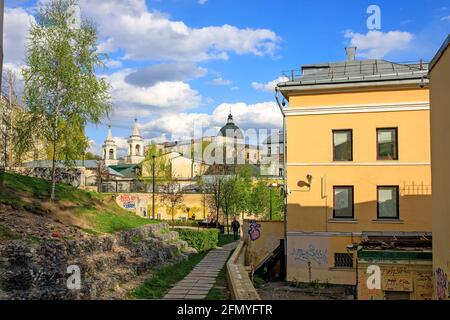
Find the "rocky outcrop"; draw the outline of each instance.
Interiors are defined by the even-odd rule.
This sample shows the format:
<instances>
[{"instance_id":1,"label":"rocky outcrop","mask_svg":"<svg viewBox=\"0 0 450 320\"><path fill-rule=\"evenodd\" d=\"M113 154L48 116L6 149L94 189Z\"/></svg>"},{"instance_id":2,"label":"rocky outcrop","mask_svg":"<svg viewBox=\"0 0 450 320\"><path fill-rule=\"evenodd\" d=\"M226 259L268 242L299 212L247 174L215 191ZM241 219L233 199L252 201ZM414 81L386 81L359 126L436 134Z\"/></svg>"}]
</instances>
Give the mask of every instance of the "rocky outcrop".
<instances>
[{"instance_id":1,"label":"rocky outcrop","mask_svg":"<svg viewBox=\"0 0 450 320\"><path fill-rule=\"evenodd\" d=\"M30 243L30 241L16 240L0 244L0 299L99 299L104 292L113 290L117 286L169 260L182 260L195 250L188 247L187 243L179 239L177 233L170 231L167 224L161 223L99 237L91 236L76 240L46 240ZM78 282L77 270L80 270L80 282ZM78 283L82 286L76 288Z\"/></svg>"}]
</instances>

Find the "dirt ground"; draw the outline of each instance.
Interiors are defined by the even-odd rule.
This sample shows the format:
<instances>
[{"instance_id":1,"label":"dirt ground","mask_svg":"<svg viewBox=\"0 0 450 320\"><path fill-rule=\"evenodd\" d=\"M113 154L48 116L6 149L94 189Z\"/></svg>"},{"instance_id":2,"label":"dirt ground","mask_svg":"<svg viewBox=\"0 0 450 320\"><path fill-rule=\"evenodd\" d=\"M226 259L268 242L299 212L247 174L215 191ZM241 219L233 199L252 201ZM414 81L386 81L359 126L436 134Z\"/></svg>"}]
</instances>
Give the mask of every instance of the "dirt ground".
<instances>
[{"instance_id":1,"label":"dirt ground","mask_svg":"<svg viewBox=\"0 0 450 320\"><path fill-rule=\"evenodd\" d=\"M345 288L339 287L315 288L316 287L304 288L296 288L284 282L272 282L270 283L266 283L260 286L257 290L262 300L353 300L354 297L345 292Z\"/></svg>"}]
</instances>

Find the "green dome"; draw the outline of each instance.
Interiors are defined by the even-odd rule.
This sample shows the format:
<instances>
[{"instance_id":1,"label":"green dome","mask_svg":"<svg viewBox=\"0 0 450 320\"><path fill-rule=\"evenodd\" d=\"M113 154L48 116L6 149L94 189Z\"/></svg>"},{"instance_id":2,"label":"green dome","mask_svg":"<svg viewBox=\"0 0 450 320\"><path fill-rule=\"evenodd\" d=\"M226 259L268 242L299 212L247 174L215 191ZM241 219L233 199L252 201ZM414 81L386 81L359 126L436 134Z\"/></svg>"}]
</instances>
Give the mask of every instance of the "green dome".
<instances>
[{"instance_id":1,"label":"green dome","mask_svg":"<svg viewBox=\"0 0 450 320\"><path fill-rule=\"evenodd\" d=\"M224 137L234 138L243 140L244 136L240 128L234 124L233 117L231 114L228 116L228 120L226 125L220 129L219 134L220 135Z\"/></svg>"}]
</instances>

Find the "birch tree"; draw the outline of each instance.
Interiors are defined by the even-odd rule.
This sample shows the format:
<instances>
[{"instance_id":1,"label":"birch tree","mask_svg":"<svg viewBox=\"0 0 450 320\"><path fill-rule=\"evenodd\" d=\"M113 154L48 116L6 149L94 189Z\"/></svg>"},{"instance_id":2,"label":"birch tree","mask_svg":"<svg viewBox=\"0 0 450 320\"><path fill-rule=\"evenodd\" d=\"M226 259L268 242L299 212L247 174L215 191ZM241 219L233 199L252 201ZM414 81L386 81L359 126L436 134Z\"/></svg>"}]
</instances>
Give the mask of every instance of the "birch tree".
<instances>
[{"instance_id":1,"label":"birch tree","mask_svg":"<svg viewBox=\"0 0 450 320\"><path fill-rule=\"evenodd\" d=\"M77 8L77 2L73 0L53 0L41 6L36 17L36 22L31 27L26 61L27 65L23 72L25 84L24 95L27 110L30 114L30 127L39 126L43 132L43 137L52 147L51 154L52 166L50 200L55 201L56 177L56 165L59 149L63 149L65 153L64 158L69 161L84 153L85 137L79 138L79 133L83 132L87 122L97 124L109 114L111 108L109 93L109 85L105 79L99 78L96 74L97 68L104 67L104 60L106 56L99 54L96 47L97 39L96 30L92 22L86 20L80 21L79 25L73 23L73 8Z\"/></svg>"}]
</instances>

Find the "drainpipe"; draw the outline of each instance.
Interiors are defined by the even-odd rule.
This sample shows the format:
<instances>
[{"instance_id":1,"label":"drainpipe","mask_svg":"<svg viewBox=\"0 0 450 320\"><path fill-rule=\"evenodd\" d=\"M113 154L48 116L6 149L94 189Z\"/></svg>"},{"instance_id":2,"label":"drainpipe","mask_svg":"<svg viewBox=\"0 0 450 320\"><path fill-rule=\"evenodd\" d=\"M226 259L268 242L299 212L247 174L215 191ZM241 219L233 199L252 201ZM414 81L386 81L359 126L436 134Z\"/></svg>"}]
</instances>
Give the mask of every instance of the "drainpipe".
<instances>
[{"instance_id":1,"label":"drainpipe","mask_svg":"<svg viewBox=\"0 0 450 320\"><path fill-rule=\"evenodd\" d=\"M288 194L287 187L287 140L286 119L286 115L284 111L283 105L280 101L278 96L279 90L278 85L275 89L275 98L280 111L283 117L283 147L284 151L283 160L283 182L284 204L284 264L285 268L284 273L284 280L286 280L287 272L287 198Z\"/></svg>"}]
</instances>

